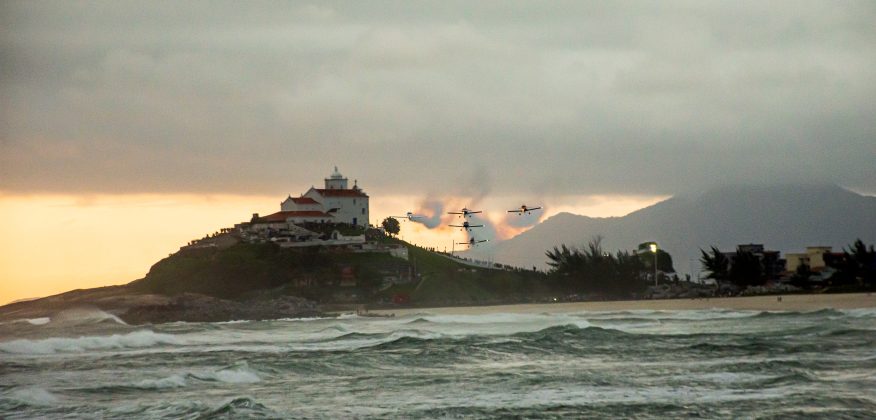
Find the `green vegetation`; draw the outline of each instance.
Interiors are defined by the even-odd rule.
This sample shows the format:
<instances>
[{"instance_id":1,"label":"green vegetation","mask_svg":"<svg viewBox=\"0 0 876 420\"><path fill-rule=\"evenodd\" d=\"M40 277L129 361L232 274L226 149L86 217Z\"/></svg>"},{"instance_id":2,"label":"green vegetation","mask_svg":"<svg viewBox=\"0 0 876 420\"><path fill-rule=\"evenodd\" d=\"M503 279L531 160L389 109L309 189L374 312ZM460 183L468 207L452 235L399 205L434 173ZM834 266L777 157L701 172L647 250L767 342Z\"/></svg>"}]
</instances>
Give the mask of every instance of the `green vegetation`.
<instances>
[{"instance_id":1,"label":"green vegetation","mask_svg":"<svg viewBox=\"0 0 876 420\"><path fill-rule=\"evenodd\" d=\"M726 283L742 289L751 286L762 286L769 280L763 263L760 257L739 247L730 259L713 245L710 252L702 250L700 260L705 271L709 273L707 277L715 280L719 283Z\"/></svg>"},{"instance_id":2,"label":"green vegetation","mask_svg":"<svg viewBox=\"0 0 876 420\"><path fill-rule=\"evenodd\" d=\"M701 256L700 261L703 267L704 271L708 272L707 278L715 279L719 283L726 281L728 279L729 275L730 260L718 249L712 245L710 252L707 252L701 249Z\"/></svg>"},{"instance_id":3,"label":"green vegetation","mask_svg":"<svg viewBox=\"0 0 876 420\"><path fill-rule=\"evenodd\" d=\"M861 239L857 239L852 245L844 249L841 257L827 260L827 264L836 270L829 280L830 285L849 288L863 288L867 290L876 290L876 250L872 244L868 248Z\"/></svg>"},{"instance_id":4,"label":"green vegetation","mask_svg":"<svg viewBox=\"0 0 876 420\"><path fill-rule=\"evenodd\" d=\"M400 230L400 225L399 221L395 218L392 217L388 217L383 220L381 224L385 231L390 234L394 236L399 234Z\"/></svg>"},{"instance_id":5,"label":"green vegetation","mask_svg":"<svg viewBox=\"0 0 876 420\"><path fill-rule=\"evenodd\" d=\"M638 245L638 252L637 254L649 272L654 272L654 254L650 249L650 244L657 244L654 242L646 242ZM675 272L671 255L662 249L658 248L656 253L657 255L657 267L659 271L670 273Z\"/></svg>"},{"instance_id":6,"label":"green vegetation","mask_svg":"<svg viewBox=\"0 0 876 420\"><path fill-rule=\"evenodd\" d=\"M391 293L408 293L412 302L438 304L477 304L507 302L520 302L542 300L555 295L546 282L546 277L543 273L525 270L501 270L472 267L461 264L441 254L434 253L412 245L409 249L410 261L418 275L418 281L404 288L400 287L387 291Z\"/></svg>"},{"instance_id":7,"label":"green vegetation","mask_svg":"<svg viewBox=\"0 0 876 420\"><path fill-rule=\"evenodd\" d=\"M514 270L497 270L468 267L447 256L416 247L399 240L369 231L365 235L380 245L393 247L404 246L408 248L408 261L385 252L366 252L334 247L282 248L272 243L260 244L239 243L224 249L213 248L185 249L156 263L145 277L130 284L136 289L147 292L171 295L190 292L231 299L242 299L261 294L288 294L323 302L392 302L403 296L405 302L416 304L468 304L515 301L543 298L552 294L544 282L544 274L532 271Z\"/></svg>"},{"instance_id":8,"label":"green vegetation","mask_svg":"<svg viewBox=\"0 0 876 420\"><path fill-rule=\"evenodd\" d=\"M240 243L225 249L208 248L183 250L153 265L146 277L133 283L133 287L153 293L172 295L188 292L199 293L222 298L238 297L255 290L276 288L302 278L307 279L312 278L318 282L330 279L330 260L328 256L313 249L296 252L288 252L273 244L248 244Z\"/></svg>"},{"instance_id":9,"label":"green vegetation","mask_svg":"<svg viewBox=\"0 0 876 420\"><path fill-rule=\"evenodd\" d=\"M821 272L814 271L809 265L800 264L788 280L791 285L803 290L817 289L850 292L864 290L876 290L876 252L872 244L868 247L859 238L839 255L828 253L823 255L825 266ZM772 277L777 280L780 276L774 273L771 275L765 267L765 259L741 248L729 256L712 246L709 252L702 250L700 261L709 278L716 280L719 284L730 285L739 289L764 285Z\"/></svg>"},{"instance_id":10,"label":"green vegetation","mask_svg":"<svg viewBox=\"0 0 876 420\"><path fill-rule=\"evenodd\" d=\"M613 255L603 250L599 236L588 243L586 249L569 248L564 244L546 252L551 270L549 274L553 284L569 293L584 293L615 297L636 297L647 289L648 267L645 262L649 259L624 251L620 251ZM653 257L651 265L653 271Z\"/></svg>"}]
</instances>

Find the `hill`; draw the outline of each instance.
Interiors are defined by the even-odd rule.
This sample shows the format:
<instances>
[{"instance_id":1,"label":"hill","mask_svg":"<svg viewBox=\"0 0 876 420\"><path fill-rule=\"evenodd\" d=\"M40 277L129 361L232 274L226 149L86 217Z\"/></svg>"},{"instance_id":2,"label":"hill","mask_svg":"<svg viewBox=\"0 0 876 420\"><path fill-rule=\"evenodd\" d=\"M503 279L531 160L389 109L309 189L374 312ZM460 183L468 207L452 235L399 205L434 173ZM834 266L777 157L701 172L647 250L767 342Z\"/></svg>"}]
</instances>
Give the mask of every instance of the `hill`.
<instances>
[{"instance_id":1,"label":"hill","mask_svg":"<svg viewBox=\"0 0 876 420\"><path fill-rule=\"evenodd\" d=\"M131 283L132 288L145 292L163 294L198 293L225 299L247 298L270 290L271 294L302 296L323 303L353 302L370 303L387 303L401 295L412 304L439 303L471 304L476 303L518 301L548 293L543 286L543 275L532 271L487 269L467 266L448 256L423 249L393 238L379 238L378 249L368 252L340 247L281 248L273 244L251 244L241 243L225 248L206 248L181 251L155 264L143 279ZM407 258L400 258L380 249L405 247Z\"/></svg>"},{"instance_id":2,"label":"hill","mask_svg":"<svg viewBox=\"0 0 876 420\"><path fill-rule=\"evenodd\" d=\"M544 251L560 244L579 246L600 234L606 249L634 249L641 242L653 240L673 256L676 269L683 273L699 271L699 249L714 245L728 251L743 243L763 243L767 248L786 252L802 252L806 246L825 245L838 249L860 238L868 243L876 242L876 197L863 196L836 186L794 186L747 187L737 186L720 188L697 194L679 195L622 217L596 218L563 213L554 216L514 238L497 243L486 252L492 255L474 254L477 258L489 258L512 265L546 267Z\"/></svg>"},{"instance_id":3,"label":"hill","mask_svg":"<svg viewBox=\"0 0 876 420\"><path fill-rule=\"evenodd\" d=\"M320 305L354 304L391 305L401 297L401 303L415 306L432 305L460 305L523 302L545 299L552 295L544 274L532 271L491 269L472 267L446 255L432 252L395 239L382 237L372 244L377 250L366 251L342 247L283 248L272 243L254 244L228 240L222 247L185 248L153 265L145 277L125 285L72 291L44 298L14 303L0 307L0 320L30 319L55 316L62 312L84 308L98 309L130 323L153 323L179 321L224 321L238 319L267 319L319 315ZM407 259L380 250L390 249L406 249Z\"/></svg>"}]
</instances>

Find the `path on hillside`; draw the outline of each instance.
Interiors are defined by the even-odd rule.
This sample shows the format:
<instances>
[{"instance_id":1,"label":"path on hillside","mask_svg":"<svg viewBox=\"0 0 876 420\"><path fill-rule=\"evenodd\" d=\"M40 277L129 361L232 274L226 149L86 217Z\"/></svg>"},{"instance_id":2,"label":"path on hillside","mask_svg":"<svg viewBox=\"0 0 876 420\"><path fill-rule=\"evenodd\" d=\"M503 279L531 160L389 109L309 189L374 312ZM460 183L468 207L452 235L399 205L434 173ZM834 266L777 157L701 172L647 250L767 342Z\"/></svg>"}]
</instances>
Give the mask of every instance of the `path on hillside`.
<instances>
[{"instance_id":1,"label":"path on hillside","mask_svg":"<svg viewBox=\"0 0 876 420\"><path fill-rule=\"evenodd\" d=\"M501 270L504 269L500 267L496 267L494 262L483 261L479 260L474 260L464 259L460 257L434 252L435 255L438 255L464 265L480 268Z\"/></svg>"}]
</instances>

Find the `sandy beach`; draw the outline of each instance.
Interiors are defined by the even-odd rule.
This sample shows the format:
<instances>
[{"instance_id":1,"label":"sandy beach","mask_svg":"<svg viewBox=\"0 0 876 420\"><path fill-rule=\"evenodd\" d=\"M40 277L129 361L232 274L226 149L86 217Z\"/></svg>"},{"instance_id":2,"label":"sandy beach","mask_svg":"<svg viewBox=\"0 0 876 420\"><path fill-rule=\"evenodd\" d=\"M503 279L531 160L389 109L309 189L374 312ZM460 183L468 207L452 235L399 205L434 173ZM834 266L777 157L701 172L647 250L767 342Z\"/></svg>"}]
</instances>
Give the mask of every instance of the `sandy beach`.
<instances>
[{"instance_id":1,"label":"sandy beach","mask_svg":"<svg viewBox=\"0 0 876 420\"><path fill-rule=\"evenodd\" d=\"M394 314L398 316L426 312L436 314L474 314L497 313L555 313L589 311L640 310L689 310L722 309L774 311L812 311L824 309L876 308L876 294L866 293L853 293L851 294L817 294L718 298L700 299L635 300L629 301L575 302L484 306L421 308L375 310L370 312L377 314Z\"/></svg>"}]
</instances>

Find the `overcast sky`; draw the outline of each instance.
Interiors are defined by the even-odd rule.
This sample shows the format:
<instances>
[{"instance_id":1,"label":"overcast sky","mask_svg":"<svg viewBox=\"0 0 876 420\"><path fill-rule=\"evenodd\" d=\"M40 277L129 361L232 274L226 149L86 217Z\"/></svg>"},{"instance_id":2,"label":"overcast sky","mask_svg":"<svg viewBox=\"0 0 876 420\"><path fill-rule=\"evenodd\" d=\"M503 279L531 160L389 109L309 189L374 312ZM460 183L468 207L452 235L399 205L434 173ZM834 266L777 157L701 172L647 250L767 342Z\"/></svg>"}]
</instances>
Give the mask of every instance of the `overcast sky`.
<instances>
[{"instance_id":1,"label":"overcast sky","mask_svg":"<svg viewBox=\"0 0 876 420\"><path fill-rule=\"evenodd\" d=\"M833 183L876 193L876 1L819 1L457 2L138 2L2 1L0 9L0 191L8 193L299 193L329 174L335 164L372 194L670 194L715 184L779 182Z\"/></svg>"}]
</instances>

